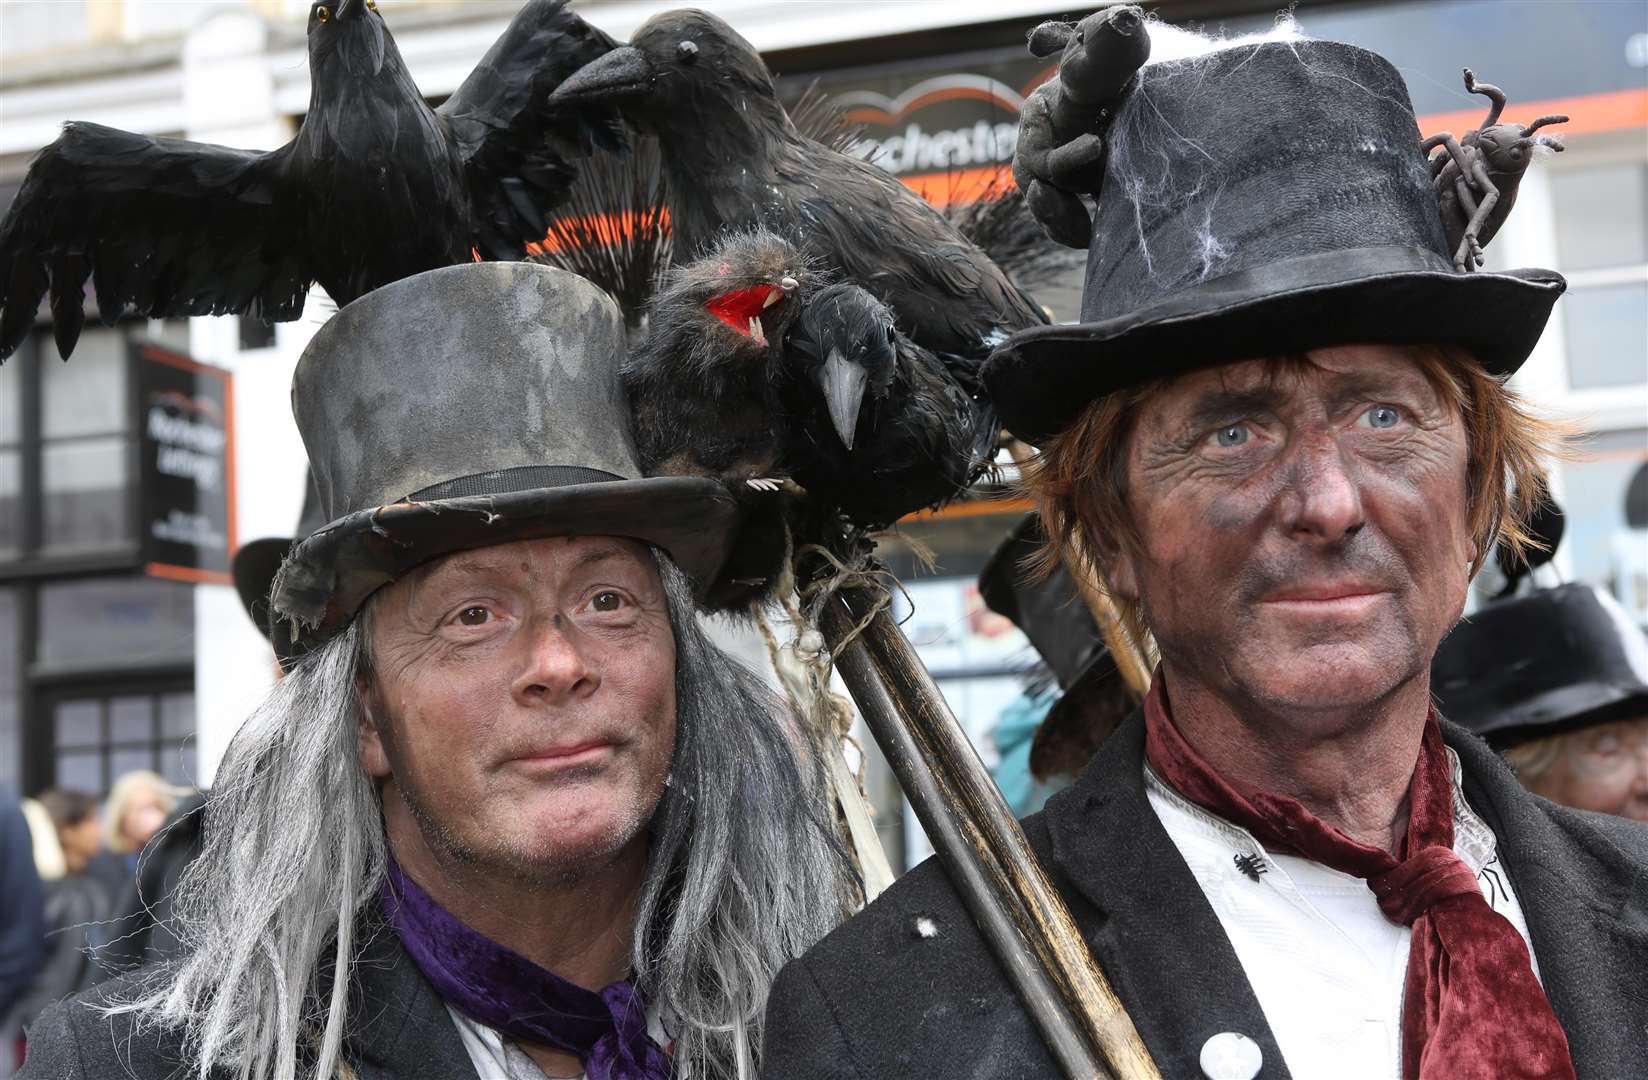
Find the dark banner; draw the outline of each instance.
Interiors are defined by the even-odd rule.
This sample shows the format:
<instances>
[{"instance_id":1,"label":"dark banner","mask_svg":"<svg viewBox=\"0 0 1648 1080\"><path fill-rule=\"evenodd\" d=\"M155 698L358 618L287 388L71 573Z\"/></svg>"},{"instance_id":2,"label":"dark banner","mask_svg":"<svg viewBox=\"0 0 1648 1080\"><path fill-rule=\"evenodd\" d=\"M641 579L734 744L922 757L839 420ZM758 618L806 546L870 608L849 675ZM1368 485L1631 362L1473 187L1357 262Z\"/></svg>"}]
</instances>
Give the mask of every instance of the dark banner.
<instances>
[{"instance_id":1,"label":"dark banner","mask_svg":"<svg viewBox=\"0 0 1648 1080\"><path fill-rule=\"evenodd\" d=\"M234 548L234 468L231 372L199 363L164 347L133 341L130 356L136 398L139 465L139 534L147 574L192 582L230 583L230 557Z\"/></svg>"}]
</instances>

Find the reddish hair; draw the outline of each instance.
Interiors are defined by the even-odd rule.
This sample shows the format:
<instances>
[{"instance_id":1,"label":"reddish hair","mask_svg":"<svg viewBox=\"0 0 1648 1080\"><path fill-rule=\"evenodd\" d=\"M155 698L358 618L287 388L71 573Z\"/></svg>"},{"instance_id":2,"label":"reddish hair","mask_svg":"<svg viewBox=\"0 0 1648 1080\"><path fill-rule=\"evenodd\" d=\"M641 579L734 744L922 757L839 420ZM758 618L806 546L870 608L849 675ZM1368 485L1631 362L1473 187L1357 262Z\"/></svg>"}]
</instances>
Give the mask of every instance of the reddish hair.
<instances>
[{"instance_id":1,"label":"reddish hair","mask_svg":"<svg viewBox=\"0 0 1648 1080\"><path fill-rule=\"evenodd\" d=\"M1406 348L1444 402L1461 416L1467 439L1467 522L1477 553L1472 576L1499 542L1519 556L1538 544L1526 526L1548 491L1543 458L1564 456L1565 425L1535 416L1518 396L1463 349L1454 346L1414 345ZM1106 587L1106 570L1118 553L1143 554L1143 542L1129 504L1128 446L1142 404L1173 380L1160 379L1102 397L1089 405L1070 426L1049 440L1023 469L1023 485L1038 509L1049 541L1041 556L1044 571L1062 562ZM1142 648L1147 647L1148 633L1136 604L1114 597L1128 631ZM1278 365L1309 365L1313 362L1302 353L1274 358Z\"/></svg>"}]
</instances>

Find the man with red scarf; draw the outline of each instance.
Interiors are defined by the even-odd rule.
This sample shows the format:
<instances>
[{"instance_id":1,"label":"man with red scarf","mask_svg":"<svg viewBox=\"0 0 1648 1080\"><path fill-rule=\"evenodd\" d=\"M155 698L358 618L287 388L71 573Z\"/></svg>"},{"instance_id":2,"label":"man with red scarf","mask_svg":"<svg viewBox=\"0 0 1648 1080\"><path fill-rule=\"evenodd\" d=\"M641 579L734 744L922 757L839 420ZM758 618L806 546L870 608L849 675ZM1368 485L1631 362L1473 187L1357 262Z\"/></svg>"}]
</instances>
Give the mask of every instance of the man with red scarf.
<instances>
[{"instance_id":1,"label":"man with red scarf","mask_svg":"<svg viewBox=\"0 0 1648 1080\"><path fill-rule=\"evenodd\" d=\"M1024 827L1164 1077L1488 1080L1648 1076L1648 829L1555 805L1527 793L1486 745L1435 713L1429 681L1432 654L1462 613L1471 576L1496 543L1526 544L1523 524L1544 486L1540 462L1559 433L1526 410L1505 382L1534 347L1564 282L1548 270L1477 271L1485 227L1466 219L1491 193L1475 179L1439 200L1402 78L1382 57L1338 43L1274 37L1146 63L1115 98L1080 111L1105 45L1148 29L1137 17L1109 14L1070 34L1060 77L1025 108L1017 177L1044 218L1090 213L1077 194L1096 195L1081 323L1023 331L992 356L985 377L1006 426L1041 451L1026 475L1056 555L1098 575L1140 641L1153 637L1160 659L1145 706L1114 733L1077 782ZM1059 1071L939 866L915 871L782 973L770 999L767 1077L1048 1077Z\"/></svg>"}]
</instances>

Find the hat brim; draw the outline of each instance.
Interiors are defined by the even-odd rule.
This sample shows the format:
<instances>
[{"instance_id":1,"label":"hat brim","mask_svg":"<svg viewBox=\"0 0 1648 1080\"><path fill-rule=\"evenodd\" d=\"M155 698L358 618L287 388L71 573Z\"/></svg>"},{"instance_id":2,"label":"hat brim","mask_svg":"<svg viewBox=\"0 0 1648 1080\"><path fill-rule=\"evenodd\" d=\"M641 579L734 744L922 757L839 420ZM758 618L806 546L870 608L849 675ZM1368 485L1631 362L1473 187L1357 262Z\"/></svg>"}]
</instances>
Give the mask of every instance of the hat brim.
<instances>
[{"instance_id":1,"label":"hat brim","mask_svg":"<svg viewBox=\"0 0 1648 1080\"><path fill-rule=\"evenodd\" d=\"M294 541L289 537L272 537L254 540L240 546L231 559L231 576L242 605L248 617L266 638L270 636L270 596L275 576L291 549Z\"/></svg>"},{"instance_id":2,"label":"hat brim","mask_svg":"<svg viewBox=\"0 0 1648 1080\"><path fill-rule=\"evenodd\" d=\"M274 609L290 636L310 647L346 625L372 593L418 566L454 552L549 536L607 535L629 537L662 549L687 574L700 597L712 585L729 549L737 518L737 502L719 482L700 477L657 477L540 488L502 494L399 503L358 511L330 523L295 545L274 583Z\"/></svg>"},{"instance_id":3,"label":"hat brim","mask_svg":"<svg viewBox=\"0 0 1648 1080\"><path fill-rule=\"evenodd\" d=\"M1588 682L1553 689L1473 727L1473 731L1497 748L1503 749L1544 736L1579 730L1621 720L1648 716L1648 690L1640 686L1621 686L1602 683Z\"/></svg>"},{"instance_id":4,"label":"hat brim","mask_svg":"<svg viewBox=\"0 0 1648 1080\"><path fill-rule=\"evenodd\" d=\"M1496 273L1414 268L1436 257L1416 249L1369 248L1302 257L1204 282L1133 313L1101 321L1033 328L1014 335L989 358L983 376L1005 427L1020 439L1037 446L1069 425L1090 402L1116 390L1225 363L1349 343L1453 344L1468 348L1492 375L1509 375L1522 365L1537 342L1566 281L1554 271L1531 269Z\"/></svg>"}]
</instances>

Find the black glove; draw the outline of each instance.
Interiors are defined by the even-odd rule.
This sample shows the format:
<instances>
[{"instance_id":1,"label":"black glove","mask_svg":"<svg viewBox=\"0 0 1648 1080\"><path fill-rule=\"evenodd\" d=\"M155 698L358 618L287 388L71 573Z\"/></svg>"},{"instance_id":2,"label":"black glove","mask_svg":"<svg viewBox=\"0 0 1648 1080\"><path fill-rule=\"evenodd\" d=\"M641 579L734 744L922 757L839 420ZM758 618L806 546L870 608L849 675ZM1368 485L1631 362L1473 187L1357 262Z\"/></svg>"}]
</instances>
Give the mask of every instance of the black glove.
<instances>
[{"instance_id":1,"label":"black glove","mask_svg":"<svg viewBox=\"0 0 1648 1080\"><path fill-rule=\"evenodd\" d=\"M1030 53L1044 58L1062 50L1058 74L1032 92L1022 108L1012 173L1034 215L1055 242L1074 248L1087 248L1091 237L1091 215L1081 195L1096 196L1103 178L1105 148L1102 134L1125 87L1149 56L1150 44L1142 11L1136 6L1117 6L1090 15L1077 24L1050 22L1039 25L1029 37Z\"/></svg>"}]
</instances>

